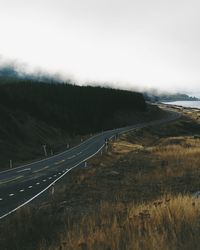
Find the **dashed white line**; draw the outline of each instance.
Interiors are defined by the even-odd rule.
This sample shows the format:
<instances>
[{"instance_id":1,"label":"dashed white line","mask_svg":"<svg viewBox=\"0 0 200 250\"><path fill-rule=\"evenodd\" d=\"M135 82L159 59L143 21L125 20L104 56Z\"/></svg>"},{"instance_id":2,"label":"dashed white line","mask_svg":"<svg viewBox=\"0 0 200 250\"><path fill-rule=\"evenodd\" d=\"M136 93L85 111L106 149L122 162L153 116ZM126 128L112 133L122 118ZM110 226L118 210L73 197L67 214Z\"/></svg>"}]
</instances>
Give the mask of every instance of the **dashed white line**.
<instances>
[{"instance_id":1,"label":"dashed white line","mask_svg":"<svg viewBox=\"0 0 200 250\"><path fill-rule=\"evenodd\" d=\"M57 177L57 175L54 175L54 177Z\"/></svg>"},{"instance_id":2,"label":"dashed white line","mask_svg":"<svg viewBox=\"0 0 200 250\"><path fill-rule=\"evenodd\" d=\"M30 189L33 187L31 186L27 187Z\"/></svg>"},{"instance_id":3,"label":"dashed white line","mask_svg":"<svg viewBox=\"0 0 200 250\"><path fill-rule=\"evenodd\" d=\"M43 171L48 168L50 167L48 166L46 166L41 169L33 171L33 173L37 173Z\"/></svg>"},{"instance_id":4,"label":"dashed white line","mask_svg":"<svg viewBox=\"0 0 200 250\"><path fill-rule=\"evenodd\" d=\"M0 198L0 202L1 201L4 199Z\"/></svg>"},{"instance_id":5,"label":"dashed white line","mask_svg":"<svg viewBox=\"0 0 200 250\"><path fill-rule=\"evenodd\" d=\"M0 215L0 219L1 219L16 211L20 208L31 202L33 200L39 196L55 184L59 180L64 176L67 175L65 174L78 166L82 163L89 159L98 153L104 146L104 145L98 149L94 154L85 159L81 162L78 163L69 169L66 169L66 171L63 175L59 177L55 180L49 185L34 196L30 198L30 199L23 203L19 206L15 208L7 213L1 216Z\"/></svg>"},{"instance_id":6,"label":"dashed white line","mask_svg":"<svg viewBox=\"0 0 200 250\"><path fill-rule=\"evenodd\" d=\"M52 177L48 177L48 179L52 179Z\"/></svg>"},{"instance_id":7,"label":"dashed white line","mask_svg":"<svg viewBox=\"0 0 200 250\"><path fill-rule=\"evenodd\" d=\"M68 158L66 159L71 159L75 157L77 155L74 155Z\"/></svg>"},{"instance_id":8,"label":"dashed white line","mask_svg":"<svg viewBox=\"0 0 200 250\"><path fill-rule=\"evenodd\" d=\"M62 160L54 163L56 165L63 163L64 161L65 163L65 159Z\"/></svg>"},{"instance_id":9,"label":"dashed white line","mask_svg":"<svg viewBox=\"0 0 200 250\"><path fill-rule=\"evenodd\" d=\"M46 179L44 179L43 182L46 182Z\"/></svg>"},{"instance_id":10,"label":"dashed white line","mask_svg":"<svg viewBox=\"0 0 200 250\"><path fill-rule=\"evenodd\" d=\"M24 192L24 189L22 189L18 192Z\"/></svg>"},{"instance_id":11,"label":"dashed white line","mask_svg":"<svg viewBox=\"0 0 200 250\"><path fill-rule=\"evenodd\" d=\"M64 176L67 174L65 172L63 175L59 177L55 180L48 186L42 190L34 196L32 197L28 200L17 207L11 210L7 213L1 216L0 215L0 219L1 219L7 216L22 207L29 203L43 193L51 187L57 182ZM69 169L66 169L67 173L68 172L80 165L82 163L89 159L98 153L104 146L103 144L95 153L86 158ZM128 132L134 129L134 128L130 128L132 129L127 130L129 129L123 131L120 130L118 130L122 132L120 132L120 134L124 132ZM172 121L172 119L169 119L165 121ZM162 122L160 122L155 122L155 124L158 124ZM9 196L13 196L15 194L9 194ZM144 127L144 125L140 125L139 127ZM61 155L66 152L63 152L58 155ZM45 160L41 160L37 162L41 162ZM177 119L175 118L175 116L173 120ZM97 136L92 137L93 138ZM53 155L52 159L54 157ZM149 125L151 124L146 124Z\"/></svg>"},{"instance_id":12,"label":"dashed white line","mask_svg":"<svg viewBox=\"0 0 200 250\"><path fill-rule=\"evenodd\" d=\"M40 183L41 182L37 182L36 185L39 185Z\"/></svg>"},{"instance_id":13,"label":"dashed white line","mask_svg":"<svg viewBox=\"0 0 200 250\"><path fill-rule=\"evenodd\" d=\"M32 169L30 168L26 168L18 171L16 172L18 173L26 171L30 171Z\"/></svg>"}]
</instances>

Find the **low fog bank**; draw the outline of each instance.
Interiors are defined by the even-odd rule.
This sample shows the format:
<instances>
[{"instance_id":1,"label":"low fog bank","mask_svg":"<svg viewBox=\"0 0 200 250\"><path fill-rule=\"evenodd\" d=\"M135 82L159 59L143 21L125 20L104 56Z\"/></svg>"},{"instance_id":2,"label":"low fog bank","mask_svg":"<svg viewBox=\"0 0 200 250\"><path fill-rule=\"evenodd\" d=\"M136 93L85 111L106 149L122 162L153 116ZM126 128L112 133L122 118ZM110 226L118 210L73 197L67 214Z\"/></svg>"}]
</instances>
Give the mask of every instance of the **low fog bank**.
<instances>
[{"instance_id":1,"label":"low fog bank","mask_svg":"<svg viewBox=\"0 0 200 250\"><path fill-rule=\"evenodd\" d=\"M26 80L24 79L30 80L48 82L66 82L71 82L73 78L72 76L67 76L60 73L56 72L51 73L43 69L39 68L34 68L24 63L20 63L16 61L5 61L0 59L0 79L3 80Z\"/></svg>"},{"instance_id":2,"label":"low fog bank","mask_svg":"<svg viewBox=\"0 0 200 250\"><path fill-rule=\"evenodd\" d=\"M184 94L190 97L195 97L200 98L200 91L189 91L177 89L178 90L163 90L163 88L158 89L150 87L144 87L139 84L133 84L126 82L110 82L86 81L86 82L75 79L72 75L68 76L57 72L51 73L39 68L35 69L30 68L27 64L23 64L15 61L9 62L2 62L0 59L0 78L1 82L5 82L13 80L32 80L42 82L62 83L65 82L81 86L99 86L104 87L115 88L119 89L139 92L144 94L147 99L156 100L156 97L164 96L177 95Z\"/></svg>"}]
</instances>

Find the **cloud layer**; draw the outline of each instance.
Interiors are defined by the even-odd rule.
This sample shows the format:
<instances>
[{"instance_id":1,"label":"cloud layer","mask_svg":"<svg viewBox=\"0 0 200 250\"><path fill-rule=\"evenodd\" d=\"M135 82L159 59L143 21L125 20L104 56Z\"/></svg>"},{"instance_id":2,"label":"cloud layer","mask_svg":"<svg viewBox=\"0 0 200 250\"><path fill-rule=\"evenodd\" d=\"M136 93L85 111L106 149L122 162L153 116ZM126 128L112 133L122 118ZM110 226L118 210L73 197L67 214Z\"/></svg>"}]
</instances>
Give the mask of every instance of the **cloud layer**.
<instances>
[{"instance_id":1,"label":"cloud layer","mask_svg":"<svg viewBox=\"0 0 200 250\"><path fill-rule=\"evenodd\" d=\"M59 72L67 77L71 75L81 83L86 81L113 82L125 88L137 87L142 88L157 88L170 91L183 91L191 93L200 92L200 32L200 17L199 12L200 2L196 0L170 0L166 1L154 0L96 0L36 0L32 1L20 0L0 0L0 28L1 32L0 53L3 57L11 60L16 59L29 64L32 70L38 66L47 72Z\"/></svg>"}]
</instances>

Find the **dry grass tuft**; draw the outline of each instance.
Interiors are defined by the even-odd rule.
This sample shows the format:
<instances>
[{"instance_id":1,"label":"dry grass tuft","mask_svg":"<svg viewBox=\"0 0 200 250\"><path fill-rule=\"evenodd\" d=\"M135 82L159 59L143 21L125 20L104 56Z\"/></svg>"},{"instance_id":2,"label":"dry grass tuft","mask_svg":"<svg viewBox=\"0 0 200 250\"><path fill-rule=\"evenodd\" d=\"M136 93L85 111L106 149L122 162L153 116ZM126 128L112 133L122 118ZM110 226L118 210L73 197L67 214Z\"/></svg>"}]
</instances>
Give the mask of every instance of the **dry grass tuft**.
<instances>
[{"instance_id":1,"label":"dry grass tuft","mask_svg":"<svg viewBox=\"0 0 200 250\"><path fill-rule=\"evenodd\" d=\"M200 235L200 201L190 194L200 190L199 184L200 172L199 166L200 158L200 126L190 120L184 119L176 123L162 127L139 129L131 133L121 136L117 141L111 142L107 151L88 161L88 167L76 169L64 178L62 183L55 187L56 192L52 200L35 209L24 208L0 225L0 245L3 250L36 250L137 250L178 250L199 249Z\"/></svg>"},{"instance_id":2,"label":"dry grass tuft","mask_svg":"<svg viewBox=\"0 0 200 250\"><path fill-rule=\"evenodd\" d=\"M106 202L102 203L98 214L94 213L93 214L83 217L79 224L74 223L68 232L66 231L61 235L59 247L54 247L48 249L50 250L56 250L65 249L69 250L73 249L102 250L114 249L118 250L125 249L131 249L135 250L142 249L166 250L179 249L199 249L197 244L200 239L199 229L200 201L188 195L175 197L168 195L158 200L145 204L141 204L137 205L131 204L126 205L120 202L113 204Z\"/></svg>"}]
</instances>

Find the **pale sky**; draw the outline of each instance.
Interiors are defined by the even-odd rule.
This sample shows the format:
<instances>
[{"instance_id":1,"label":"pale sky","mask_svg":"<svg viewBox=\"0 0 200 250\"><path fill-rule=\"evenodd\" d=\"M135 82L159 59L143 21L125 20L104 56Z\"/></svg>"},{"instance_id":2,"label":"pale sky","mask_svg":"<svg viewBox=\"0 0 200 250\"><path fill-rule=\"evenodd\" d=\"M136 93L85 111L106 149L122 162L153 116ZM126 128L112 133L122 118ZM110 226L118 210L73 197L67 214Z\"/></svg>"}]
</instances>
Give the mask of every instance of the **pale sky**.
<instances>
[{"instance_id":1,"label":"pale sky","mask_svg":"<svg viewBox=\"0 0 200 250\"><path fill-rule=\"evenodd\" d=\"M90 81L105 82L113 82L124 88L132 88L136 86L142 88L156 88L171 91L179 90L200 95L200 0L195 0L0 0L0 64L10 61L19 62L20 65L25 64L28 70L41 69L53 73L58 72L67 77L72 77L77 81L82 83Z\"/></svg>"}]
</instances>

